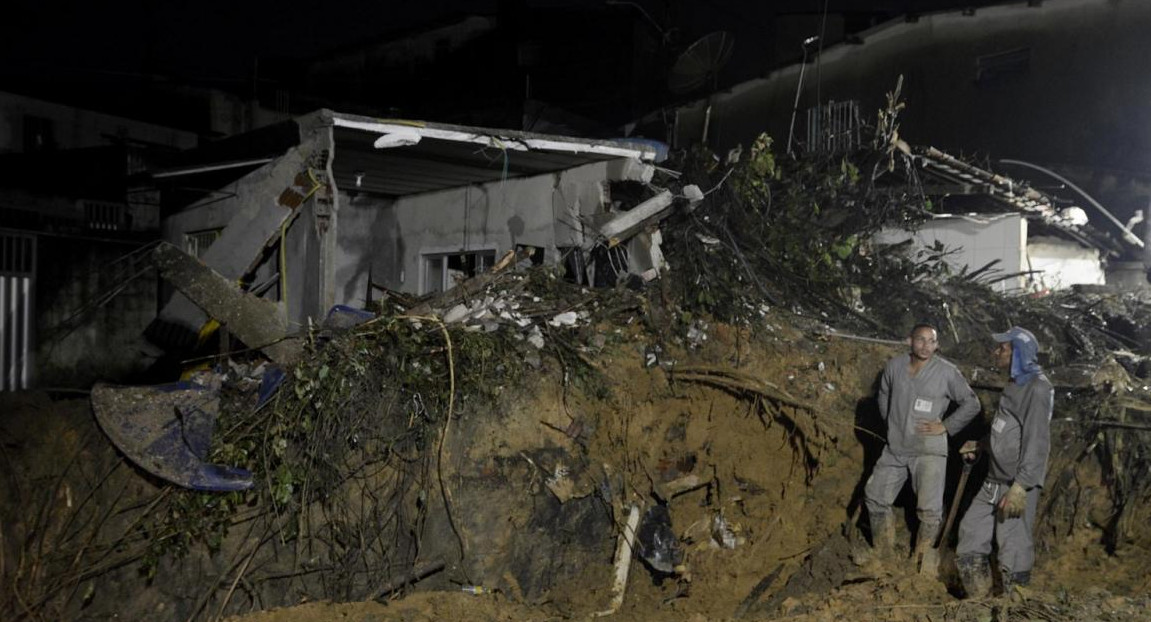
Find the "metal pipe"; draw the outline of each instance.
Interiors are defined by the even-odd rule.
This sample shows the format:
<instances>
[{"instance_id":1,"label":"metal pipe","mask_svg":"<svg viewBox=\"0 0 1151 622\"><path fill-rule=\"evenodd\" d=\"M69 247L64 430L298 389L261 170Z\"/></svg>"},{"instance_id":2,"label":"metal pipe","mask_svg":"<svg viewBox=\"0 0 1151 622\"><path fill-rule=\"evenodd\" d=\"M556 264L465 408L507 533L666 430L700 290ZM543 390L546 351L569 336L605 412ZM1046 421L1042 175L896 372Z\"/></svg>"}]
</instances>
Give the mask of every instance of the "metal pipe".
<instances>
[{"instance_id":1,"label":"metal pipe","mask_svg":"<svg viewBox=\"0 0 1151 622\"><path fill-rule=\"evenodd\" d=\"M803 56L801 64L801 69L798 81L789 130L787 149L789 155L793 154L792 147L792 143L794 132L794 126L803 84L807 60L808 46L812 43L818 40L818 37L810 37L802 43Z\"/></svg>"},{"instance_id":2,"label":"metal pipe","mask_svg":"<svg viewBox=\"0 0 1151 622\"><path fill-rule=\"evenodd\" d=\"M1126 230L1123 224L1105 208L1084 191L1068 179L1044 167L1023 161L1010 159L1002 159L998 162L1005 164L1012 164L1029 168L1042 172L1063 183L1078 193L1089 203L1097 209L1114 224L1123 234L1123 239L1141 248L1145 248L1144 242Z\"/></svg>"},{"instance_id":3,"label":"metal pipe","mask_svg":"<svg viewBox=\"0 0 1151 622\"><path fill-rule=\"evenodd\" d=\"M151 176L154 178L166 178L204 173L243 167L262 165L271 162L275 158L260 158L249 160L214 164L156 172Z\"/></svg>"}]
</instances>

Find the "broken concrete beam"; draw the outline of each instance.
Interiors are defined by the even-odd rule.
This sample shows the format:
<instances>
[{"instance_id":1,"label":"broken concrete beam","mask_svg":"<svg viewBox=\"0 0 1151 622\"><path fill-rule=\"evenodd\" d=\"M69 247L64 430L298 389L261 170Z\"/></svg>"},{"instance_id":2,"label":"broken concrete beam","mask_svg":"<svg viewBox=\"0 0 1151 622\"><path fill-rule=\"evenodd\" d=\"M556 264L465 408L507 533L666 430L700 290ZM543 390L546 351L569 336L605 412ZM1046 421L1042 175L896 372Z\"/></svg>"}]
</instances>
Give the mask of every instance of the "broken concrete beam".
<instances>
[{"instance_id":1,"label":"broken concrete beam","mask_svg":"<svg viewBox=\"0 0 1151 622\"><path fill-rule=\"evenodd\" d=\"M644 231L639 232L628 241L629 273L639 275L646 283L656 278L662 273L668 271L668 264L661 250L662 236L661 231L657 230L649 234Z\"/></svg>"},{"instance_id":2,"label":"broken concrete beam","mask_svg":"<svg viewBox=\"0 0 1151 622\"><path fill-rule=\"evenodd\" d=\"M612 218L598 227L598 232L602 239L607 241L608 246L615 246L620 242L626 240L641 230L650 222L665 216L671 205L674 197L671 191L665 190L659 194L641 203L630 210ZM591 250L589 245L585 250Z\"/></svg>"},{"instance_id":3,"label":"broken concrete beam","mask_svg":"<svg viewBox=\"0 0 1151 622\"><path fill-rule=\"evenodd\" d=\"M278 304L247 293L194 257L167 242L159 244L152 253L161 276L212 318L216 319L236 337L250 347L261 349L270 359L281 364L291 363L299 354L300 346L297 340L285 340L289 333L284 312Z\"/></svg>"},{"instance_id":4,"label":"broken concrete beam","mask_svg":"<svg viewBox=\"0 0 1151 622\"><path fill-rule=\"evenodd\" d=\"M655 167L651 164L642 162L633 158L617 159L608 163L608 174L610 179L637 181L645 184L650 183L654 175Z\"/></svg>"}]
</instances>

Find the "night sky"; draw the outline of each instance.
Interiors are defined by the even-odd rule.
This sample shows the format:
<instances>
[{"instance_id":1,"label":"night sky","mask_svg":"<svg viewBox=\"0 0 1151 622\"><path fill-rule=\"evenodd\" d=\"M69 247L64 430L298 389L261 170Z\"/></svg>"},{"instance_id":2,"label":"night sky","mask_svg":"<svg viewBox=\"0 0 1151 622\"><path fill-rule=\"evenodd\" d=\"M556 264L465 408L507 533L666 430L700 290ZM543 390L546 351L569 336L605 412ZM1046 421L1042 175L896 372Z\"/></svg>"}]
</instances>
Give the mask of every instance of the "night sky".
<instances>
[{"instance_id":1,"label":"night sky","mask_svg":"<svg viewBox=\"0 0 1151 622\"><path fill-rule=\"evenodd\" d=\"M375 38L449 15L467 13L494 13L510 5L505 1L422 0L418 2L341 0L318 3L276 2L269 0L188 0L64 3L18 1L9 5L4 37L0 37L0 77L10 84L45 81L82 84L98 81L168 77L224 84L251 80L259 63L278 58L303 58ZM808 15L817 22L823 11L849 13L849 31L910 11L925 12L949 7L994 4L986 0L781 0L769 1L705 0L639 0L654 27L666 29L685 42L713 30L727 30L736 36L736 62L747 66L746 72L761 72L769 68L760 66L772 47L770 23L775 16ZM638 11L637 7L625 2L609 6L602 0L522 0L511 3L539 7L580 7L619 12Z\"/></svg>"}]
</instances>

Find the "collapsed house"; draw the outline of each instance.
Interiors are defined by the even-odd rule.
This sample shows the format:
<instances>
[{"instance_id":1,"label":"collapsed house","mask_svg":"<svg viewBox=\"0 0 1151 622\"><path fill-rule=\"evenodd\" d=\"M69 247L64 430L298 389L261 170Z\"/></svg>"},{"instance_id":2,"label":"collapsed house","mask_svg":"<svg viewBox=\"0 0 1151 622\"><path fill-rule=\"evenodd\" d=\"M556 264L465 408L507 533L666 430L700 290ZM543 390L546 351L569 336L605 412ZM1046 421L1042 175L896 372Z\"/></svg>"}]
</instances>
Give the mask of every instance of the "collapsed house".
<instances>
[{"instance_id":1,"label":"collapsed house","mask_svg":"<svg viewBox=\"0 0 1151 622\"><path fill-rule=\"evenodd\" d=\"M923 193L936 201L930 219L911 230L889 227L873 238L876 244L898 244L911 240L919 253L935 253L956 273L981 275L995 291L1003 293L1042 292L1063 289L1076 285L1107 285L1107 260L1119 257L1122 249L1118 243L1090 226L1085 211L1075 206L1059 207L1051 196L1020 182L970 164L934 148L917 149L910 157L923 179Z\"/></svg>"},{"instance_id":2,"label":"collapsed house","mask_svg":"<svg viewBox=\"0 0 1151 622\"><path fill-rule=\"evenodd\" d=\"M517 252L520 260L567 265L569 277L576 282L602 281L606 272L642 274L661 267L657 236L654 244L644 226L672 204L672 193L663 192L627 218L613 218L612 211L634 207L611 195L613 184L629 181L641 186L652 180L656 150L647 145L354 116L325 110L189 153L183 164L150 175L166 211L162 236L253 295L279 303L286 327L296 331L338 304L363 309L391 294L418 296L438 293L493 267L508 251ZM151 335L166 345L185 345L197 338L208 317L185 297L177 293L164 307ZM611 246L635 237L641 246L632 259L612 257L589 265L585 259L600 240Z\"/></svg>"}]
</instances>

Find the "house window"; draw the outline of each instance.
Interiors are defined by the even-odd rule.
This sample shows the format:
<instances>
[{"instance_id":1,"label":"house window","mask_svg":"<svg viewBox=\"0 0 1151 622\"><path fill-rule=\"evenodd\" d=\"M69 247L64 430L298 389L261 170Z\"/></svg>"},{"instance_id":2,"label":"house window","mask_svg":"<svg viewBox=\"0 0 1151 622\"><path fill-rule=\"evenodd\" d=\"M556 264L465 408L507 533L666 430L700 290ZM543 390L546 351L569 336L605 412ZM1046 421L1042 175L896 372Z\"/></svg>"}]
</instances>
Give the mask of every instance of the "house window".
<instances>
[{"instance_id":1,"label":"house window","mask_svg":"<svg viewBox=\"0 0 1151 622\"><path fill-rule=\"evenodd\" d=\"M446 254L424 254L424 279L421 293L425 294L445 291L455 286L458 282L477 275L491 268L494 264L496 256L495 250L483 250L471 252Z\"/></svg>"},{"instance_id":2,"label":"house window","mask_svg":"<svg viewBox=\"0 0 1151 622\"><path fill-rule=\"evenodd\" d=\"M1026 74L1029 70L1031 54L1030 48L1018 48L1012 50L981 56L976 59L976 83L983 84L997 82Z\"/></svg>"},{"instance_id":3,"label":"house window","mask_svg":"<svg viewBox=\"0 0 1151 622\"><path fill-rule=\"evenodd\" d=\"M23 119L23 134L24 152L28 153L33 152L53 150L56 146L54 132L54 122L50 119L26 114Z\"/></svg>"},{"instance_id":4,"label":"house window","mask_svg":"<svg viewBox=\"0 0 1151 622\"><path fill-rule=\"evenodd\" d=\"M218 228L191 232L184 235L184 249L188 254L198 258L202 258L207 249L219 238L222 232L222 228Z\"/></svg>"}]
</instances>

